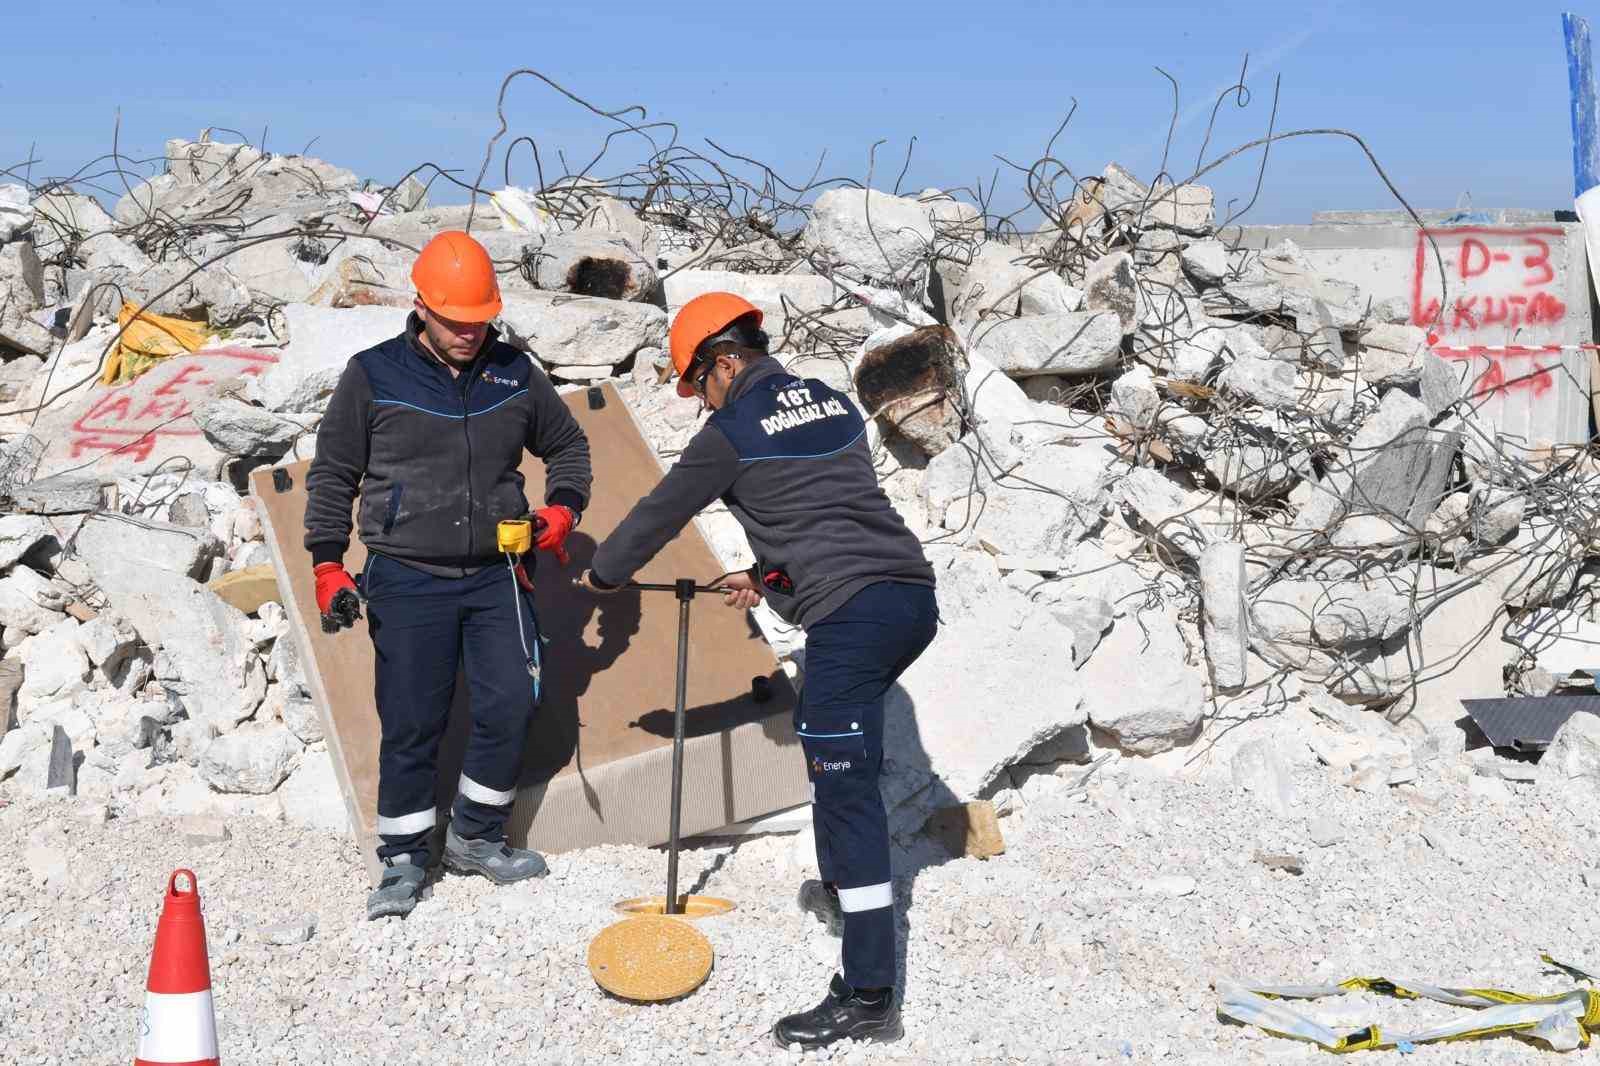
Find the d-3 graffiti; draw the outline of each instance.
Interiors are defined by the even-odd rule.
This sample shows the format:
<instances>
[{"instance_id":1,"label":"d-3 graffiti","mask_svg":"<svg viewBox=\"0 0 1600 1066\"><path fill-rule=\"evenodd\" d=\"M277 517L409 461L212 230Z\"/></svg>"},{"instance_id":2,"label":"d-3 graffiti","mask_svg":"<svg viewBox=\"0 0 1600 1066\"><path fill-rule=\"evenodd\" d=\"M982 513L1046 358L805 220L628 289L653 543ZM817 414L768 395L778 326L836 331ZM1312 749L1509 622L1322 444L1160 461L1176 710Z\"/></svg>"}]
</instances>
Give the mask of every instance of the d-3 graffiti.
<instances>
[{"instance_id":1,"label":"d-3 graffiti","mask_svg":"<svg viewBox=\"0 0 1600 1066\"><path fill-rule=\"evenodd\" d=\"M1560 294L1560 285L1551 252L1566 233L1558 228L1460 226L1418 230L1413 278L1412 322L1428 331L1436 353L1446 358L1472 364L1473 395L1526 390L1538 395L1552 388L1551 373L1560 359L1559 343L1568 309ZM1433 244L1437 244L1450 294L1448 309L1441 306Z\"/></svg>"}]
</instances>

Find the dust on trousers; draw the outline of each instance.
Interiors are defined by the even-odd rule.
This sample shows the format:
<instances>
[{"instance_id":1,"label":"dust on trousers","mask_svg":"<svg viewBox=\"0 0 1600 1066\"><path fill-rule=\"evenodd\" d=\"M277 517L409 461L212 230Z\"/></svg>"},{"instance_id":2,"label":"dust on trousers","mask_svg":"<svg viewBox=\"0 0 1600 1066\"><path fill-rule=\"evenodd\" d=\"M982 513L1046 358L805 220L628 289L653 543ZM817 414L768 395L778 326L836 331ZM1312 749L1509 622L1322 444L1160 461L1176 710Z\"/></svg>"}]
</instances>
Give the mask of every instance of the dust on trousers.
<instances>
[{"instance_id":1,"label":"dust on trousers","mask_svg":"<svg viewBox=\"0 0 1600 1066\"><path fill-rule=\"evenodd\" d=\"M530 654L538 664L539 644L531 596L520 588L506 565L489 565L466 577L437 577L385 556L372 554L362 578L375 654L375 697L381 726L377 832L383 842L376 852L381 860L426 864L429 837L436 824L437 764L459 673L464 676L469 695L471 725L452 814L453 826L462 838L501 840L513 801L527 732L538 696L528 665Z\"/></svg>"},{"instance_id":2,"label":"dust on trousers","mask_svg":"<svg viewBox=\"0 0 1600 1066\"><path fill-rule=\"evenodd\" d=\"M895 985L895 925L887 819L878 785L883 756L884 703L889 688L931 642L937 629L936 596L931 586L885 581L863 588L833 612L807 629L805 682L794 717L812 787L815 836L821 879L836 885L844 920L842 957L844 981L856 988L881 988Z\"/></svg>"}]
</instances>

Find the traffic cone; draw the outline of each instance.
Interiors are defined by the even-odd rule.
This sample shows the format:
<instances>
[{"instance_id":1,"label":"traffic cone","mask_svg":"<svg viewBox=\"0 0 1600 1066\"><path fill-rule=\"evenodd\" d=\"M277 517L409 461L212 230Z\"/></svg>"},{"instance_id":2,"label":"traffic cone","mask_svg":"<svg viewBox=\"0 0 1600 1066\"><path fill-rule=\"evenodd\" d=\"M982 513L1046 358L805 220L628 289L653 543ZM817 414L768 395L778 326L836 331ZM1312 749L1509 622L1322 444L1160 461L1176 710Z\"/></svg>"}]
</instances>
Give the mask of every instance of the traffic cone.
<instances>
[{"instance_id":1,"label":"traffic cone","mask_svg":"<svg viewBox=\"0 0 1600 1066\"><path fill-rule=\"evenodd\" d=\"M205 932L195 873L181 868L171 875L156 933L135 1066L218 1066L219 1061ZM189 891L178 891L179 876L188 878Z\"/></svg>"}]
</instances>

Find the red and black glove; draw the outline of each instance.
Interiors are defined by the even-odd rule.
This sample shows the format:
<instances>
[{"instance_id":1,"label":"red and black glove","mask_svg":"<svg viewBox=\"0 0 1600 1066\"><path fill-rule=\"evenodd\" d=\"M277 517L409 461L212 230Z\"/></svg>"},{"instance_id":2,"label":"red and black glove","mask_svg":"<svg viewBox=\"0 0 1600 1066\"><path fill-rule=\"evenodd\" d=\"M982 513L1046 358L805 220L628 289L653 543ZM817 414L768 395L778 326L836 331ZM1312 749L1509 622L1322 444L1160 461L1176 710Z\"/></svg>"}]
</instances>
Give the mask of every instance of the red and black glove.
<instances>
[{"instance_id":1,"label":"red and black glove","mask_svg":"<svg viewBox=\"0 0 1600 1066\"><path fill-rule=\"evenodd\" d=\"M576 516L570 508L559 504L551 504L534 512L536 540L537 549L553 553L562 565L571 561L564 547L564 542L576 524Z\"/></svg>"},{"instance_id":2,"label":"red and black glove","mask_svg":"<svg viewBox=\"0 0 1600 1066\"><path fill-rule=\"evenodd\" d=\"M316 599L321 617L322 630L326 633L336 633L342 628L352 627L361 616L360 601L353 578L339 562L325 562L314 566Z\"/></svg>"}]
</instances>

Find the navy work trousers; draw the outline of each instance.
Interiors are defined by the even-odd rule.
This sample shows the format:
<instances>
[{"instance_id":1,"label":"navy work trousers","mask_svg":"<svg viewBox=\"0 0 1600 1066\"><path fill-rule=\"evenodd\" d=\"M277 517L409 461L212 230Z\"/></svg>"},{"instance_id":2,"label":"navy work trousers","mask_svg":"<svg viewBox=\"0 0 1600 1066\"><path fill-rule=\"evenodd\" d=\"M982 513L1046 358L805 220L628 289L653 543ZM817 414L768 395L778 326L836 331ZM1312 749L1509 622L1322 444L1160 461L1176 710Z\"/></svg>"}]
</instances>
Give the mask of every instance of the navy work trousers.
<instances>
[{"instance_id":1,"label":"navy work trousers","mask_svg":"<svg viewBox=\"0 0 1600 1066\"><path fill-rule=\"evenodd\" d=\"M436 824L437 764L459 673L465 673L472 723L453 810L453 827L463 838L501 840L514 797L525 741L536 698L527 659L539 656L533 604L505 564L492 565L464 578L439 577L373 553L364 572L363 583L375 656L375 694L381 729L377 827L380 859L426 864L429 837Z\"/></svg>"},{"instance_id":2,"label":"navy work trousers","mask_svg":"<svg viewBox=\"0 0 1600 1066\"><path fill-rule=\"evenodd\" d=\"M794 717L811 781L817 854L821 879L837 885L844 922L842 957L845 982L856 988L881 988L895 985L895 921L886 812L878 786L882 763L885 696L891 686L935 637L938 616L934 588L886 580L863 588L827 617L807 629L804 686Z\"/></svg>"}]
</instances>

